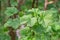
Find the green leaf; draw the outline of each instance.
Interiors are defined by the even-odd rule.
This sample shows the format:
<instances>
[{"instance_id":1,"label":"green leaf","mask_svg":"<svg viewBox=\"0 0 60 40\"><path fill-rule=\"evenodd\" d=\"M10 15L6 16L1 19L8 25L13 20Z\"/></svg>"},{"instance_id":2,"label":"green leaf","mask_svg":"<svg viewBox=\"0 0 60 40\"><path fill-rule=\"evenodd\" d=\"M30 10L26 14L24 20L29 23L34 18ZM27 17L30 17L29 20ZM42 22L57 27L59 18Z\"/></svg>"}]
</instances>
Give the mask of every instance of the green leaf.
<instances>
[{"instance_id":1,"label":"green leaf","mask_svg":"<svg viewBox=\"0 0 60 40\"><path fill-rule=\"evenodd\" d=\"M0 40L11 40L10 36L6 34L0 34Z\"/></svg>"},{"instance_id":2,"label":"green leaf","mask_svg":"<svg viewBox=\"0 0 60 40\"><path fill-rule=\"evenodd\" d=\"M31 21L28 21L27 26L31 26L30 27L34 26L37 21L37 19L38 18L34 17L29 20Z\"/></svg>"},{"instance_id":3,"label":"green leaf","mask_svg":"<svg viewBox=\"0 0 60 40\"><path fill-rule=\"evenodd\" d=\"M60 25L55 25L55 29L56 31L60 30Z\"/></svg>"},{"instance_id":4,"label":"green leaf","mask_svg":"<svg viewBox=\"0 0 60 40\"><path fill-rule=\"evenodd\" d=\"M20 33L22 36L26 36L30 35L31 32L29 27L25 27L24 29L20 30Z\"/></svg>"},{"instance_id":5,"label":"green leaf","mask_svg":"<svg viewBox=\"0 0 60 40\"><path fill-rule=\"evenodd\" d=\"M31 19L32 15L25 15L21 17L20 18L20 23L21 25L26 23Z\"/></svg>"},{"instance_id":6,"label":"green leaf","mask_svg":"<svg viewBox=\"0 0 60 40\"><path fill-rule=\"evenodd\" d=\"M4 26L7 27L11 27L15 29L17 29L20 25L20 19L18 18L14 19L10 19L6 22Z\"/></svg>"},{"instance_id":7,"label":"green leaf","mask_svg":"<svg viewBox=\"0 0 60 40\"><path fill-rule=\"evenodd\" d=\"M17 8L13 7L8 7L5 12L5 13L8 17L13 15L17 13L18 12Z\"/></svg>"}]
</instances>

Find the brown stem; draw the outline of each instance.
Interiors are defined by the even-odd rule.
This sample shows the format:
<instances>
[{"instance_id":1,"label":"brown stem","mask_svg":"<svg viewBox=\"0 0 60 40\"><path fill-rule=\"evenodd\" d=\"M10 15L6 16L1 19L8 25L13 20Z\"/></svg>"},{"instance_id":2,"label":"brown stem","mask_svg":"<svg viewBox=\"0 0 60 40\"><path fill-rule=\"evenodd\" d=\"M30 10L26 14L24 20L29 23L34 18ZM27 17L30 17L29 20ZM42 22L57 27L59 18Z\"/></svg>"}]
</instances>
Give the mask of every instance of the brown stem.
<instances>
[{"instance_id":1,"label":"brown stem","mask_svg":"<svg viewBox=\"0 0 60 40\"><path fill-rule=\"evenodd\" d=\"M38 0L36 0L36 9L38 6Z\"/></svg>"},{"instance_id":2,"label":"brown stem","mask_svg":"<svg viewBox=\"0 0 60 40\"><path fill-rule=\"evenodd\" d=\"M0 2L0 13L1 11L1 0Z\"/></svg>"},{"instance_id":3,"label":"brown stem","mask_svg":"<svg viewBox=\"0 0 60 40\"><path fill-rule=\"evenodd\" d=\"M17 0L18 4L17 8L20 12L21 8L20 9L21 5L23 5L25 1L26 0Z\"/></svg>"},{"instance_id":4,"label":"brown stem","mask_svg":"<svg viewBox=\"0 0 60 40\"><path fill-rule=\"evenodd\" d=\"M49 0L45 0L44 9L45 11L47 8L48 4L53 4L54 3L55 5L58 0L53 0L49 2L47 1Z\"/></svg>"},{"instance_id":5,"label":"brown stem","mask_svg":"<svg viewBox=\"0 0 60 40\"><path fill-rule=\"evenodd\" d=\"M7 28L9 29L9 34L11 38L11 40L16 40L16 33L12 27ZM10 0L8 0L8 7L11 7ZM12 15L11 18L13 18Z\"/></svg>"},{"instance_id":6,"label":"brown stem","mask_svg":"<svg viewBox=\"0 0 60 40\"><path fill-rule=\"evenodd\" d=\"M11 40L16 40L16 33L12 27L7 28L9 29L9 35L11 36Z\"/></svg>"},{"instance_id":7,"label":"brown stem","mask_svg":"<svg viewBox=\"0 0 60 40\"><path fill-rule=\"evenodd\" d=\"M18 0L18 4L17 8L20 12L20 8L21 4L20 6L20 0Z\"/></svg>"},{"instance_id":8,"label":"brown stem","mask_svg":"<svg viewBox=\"0 0 60 40\"><path fill-rule=\"evenodd\" d=\"M34 8L35 0L33 0L32 4L32 8Z\"/></svg>"},{"instance_id":9,"label":"brown stem","mask_svg":"<svg viewBox=\"0 0 60 40\"><path fill-rule=\"evenodd\" d=\"M11 7L10 0L8 0L8 7Z\"/></svg>"},{"instance_id":10,"label":"brown stem","mask_svg":"<svg viewBox=\"0 0 60 40\"><path fill-rule=\"evenodd\" d=\"M48 5L48 0L45 0L44 6L44 10L46 10Z\"/></svg>"}]
</instances>

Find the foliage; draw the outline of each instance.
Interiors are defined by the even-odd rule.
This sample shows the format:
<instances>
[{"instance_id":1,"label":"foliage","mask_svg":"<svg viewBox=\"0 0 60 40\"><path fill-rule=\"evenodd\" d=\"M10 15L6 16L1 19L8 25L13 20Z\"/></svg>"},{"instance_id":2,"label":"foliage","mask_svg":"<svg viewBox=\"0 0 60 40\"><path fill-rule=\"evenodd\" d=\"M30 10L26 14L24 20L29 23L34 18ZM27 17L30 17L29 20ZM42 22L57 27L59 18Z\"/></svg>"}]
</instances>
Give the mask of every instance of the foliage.
<instances>
[{"instance_id":1,"label":"foliage","mask_svg":"<svg viewBox=\"0 0 60 40\"><path fill-rule=\"evenodd\" d=\"M59 29L60 25L59 25L59 21L60 21L59 19L57 19L57 17L58 15L56 14L58 12L54 9L54 10L46 10L46 11L40 11L39 9L32 9L32 10L28 10L27 15L30 15L31 14L32 15L32 20L29 21L30 22L29 24L30 24L30 26L29 27L27 22L27 26L26 26L27 28L25 28L20 31L22 36L22 39L21 40L50 40L51 39L51 40L58 40L59 36L60 36L59 32L60 33L60 31L57 31L60 30L60 28ZM34 24L31 26L31 24ZM39 10L37 11L37 10ZM59 20L57 21L57 20ZM35 33L33 34L33 33ZM27 37L25 38L25 37ZM33 15L32 14L33 14ZM30 28L31 27L31 28ZM29 29L28 28L29 28ZM25 31L26 30L26 31ZM29 32L30 31L30 32ZM27 32L28 32L28 33Z\"/></svg>"},{"instance_id":2,"label":"foliage","mask_svg":"<svg viewBox=\"0 0 60 40\"><path fill-rule=\"evenodd\" d=\"M19 38L16 40L60 40L60 15L57 8L55 8L55 4L52 4L51 6L48 6L48 10L43 10L44 4L44 0L42 1L43 0L39 1L39 5L38 8L31 8L32 0L27 0L26 3L21 6L21 11L19 11L16 7L18 4L16 0L11 0L10 4L11 2L11 7L3 7L6 8L4 11L2 10L1 14L0 18L1 16L0 21L0 40L11 40L11 36L7 33L9 33L9 29L7 28L9 27L13 28L15 32L19 27L20 29L19 30L19 34L21 35L18 35L22 38L17 37ZM12 17L16 14L18 17L16 18L9 18ZM21 28L22 25L24 25L24 28ZM56 3L60 6L59 4L60 2ZM4 3L5 1L0 0ZM52 5L54 6L52 7L51 8ZM18 14L19 15L17 15L17 14ZM2 25L2 23L3 23L3 24Z\"/></svg>"}]
</instances>

